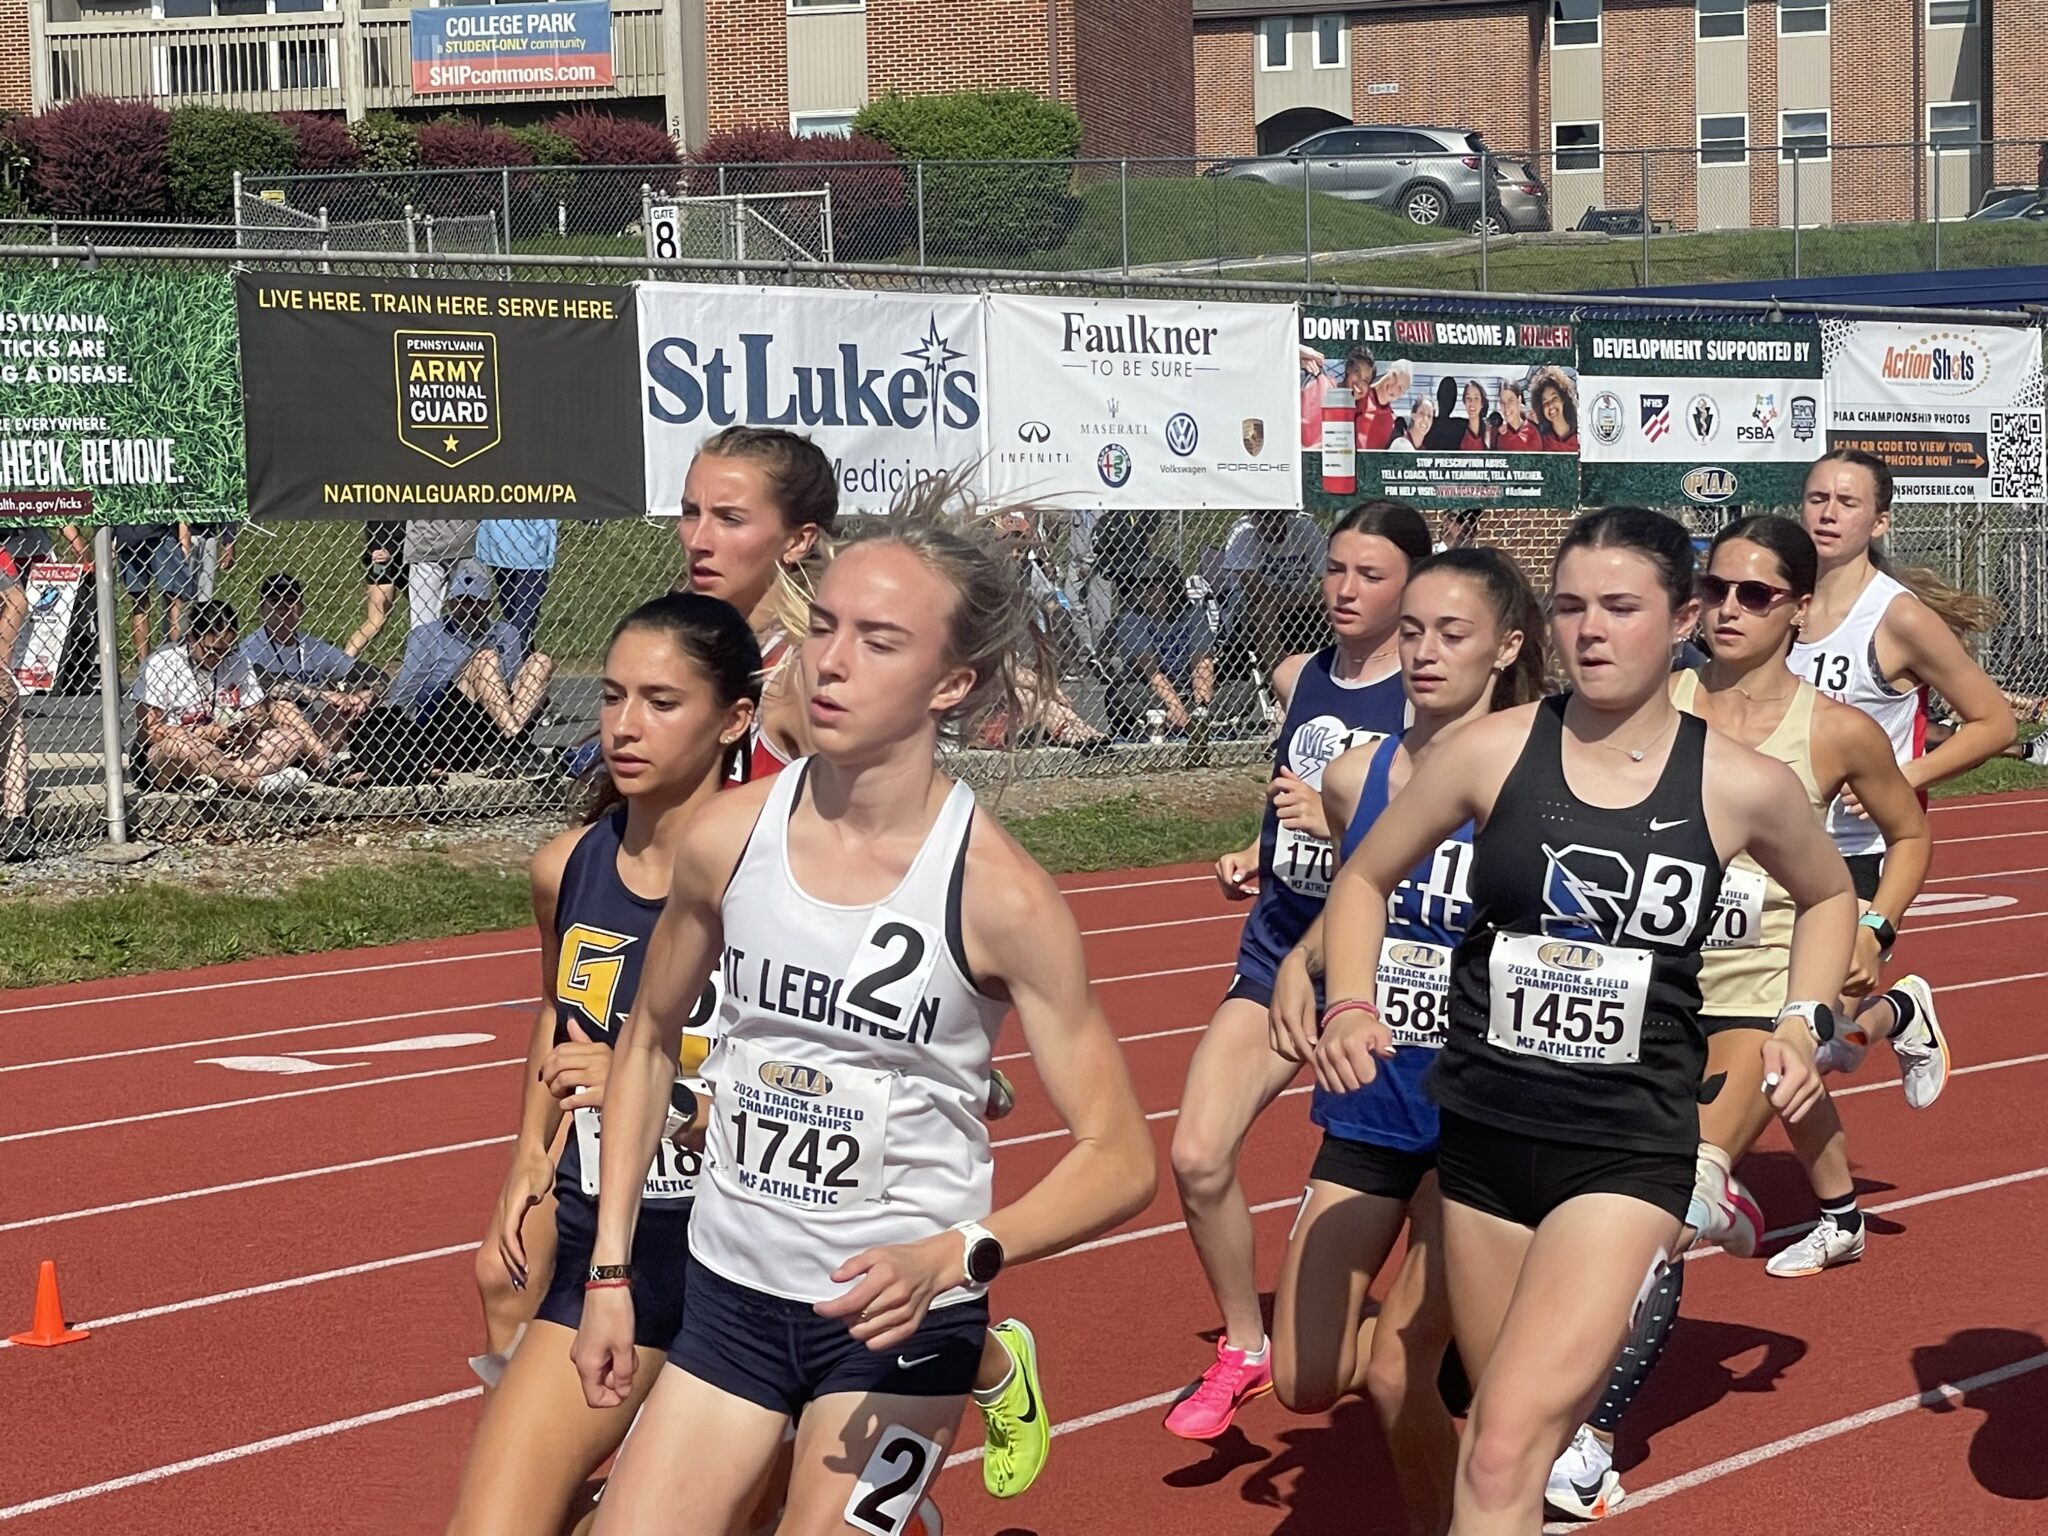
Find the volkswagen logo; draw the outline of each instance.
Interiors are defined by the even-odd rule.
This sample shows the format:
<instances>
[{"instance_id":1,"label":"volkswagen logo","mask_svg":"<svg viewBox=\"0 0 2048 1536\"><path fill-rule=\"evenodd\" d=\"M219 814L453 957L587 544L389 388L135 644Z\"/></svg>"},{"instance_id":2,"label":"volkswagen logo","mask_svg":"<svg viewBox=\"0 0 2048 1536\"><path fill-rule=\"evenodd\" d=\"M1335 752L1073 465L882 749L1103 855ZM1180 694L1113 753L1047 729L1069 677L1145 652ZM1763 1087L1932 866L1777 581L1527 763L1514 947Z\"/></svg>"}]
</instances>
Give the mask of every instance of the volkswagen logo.
<instances>
[{"instance_id":1,"label":"volkswagen logo","mask_svg":"<svg viewBox=\"0 0 2048 1536\"><path fill-rule=\"evenodd\" d=\"M1194 452L1199 442L1199 428L1193 416L1186 412L1177 412L1167 420L1164 434L1167 445L1176 456L1186 458Z\"/></svg>"},{"instance_id":2,"label":"volkswagen logo","mask_svg":"<svg viewBox=\"0 0 2048 1536\"><path fill-rule=\"evenodd\" d=\"M1030 420L1019 425L1017 435L1020 440L1029 443L1043 443L1050 439L1050 429L1047 423L1037 420Z\"/></svg>"}]
</instances>

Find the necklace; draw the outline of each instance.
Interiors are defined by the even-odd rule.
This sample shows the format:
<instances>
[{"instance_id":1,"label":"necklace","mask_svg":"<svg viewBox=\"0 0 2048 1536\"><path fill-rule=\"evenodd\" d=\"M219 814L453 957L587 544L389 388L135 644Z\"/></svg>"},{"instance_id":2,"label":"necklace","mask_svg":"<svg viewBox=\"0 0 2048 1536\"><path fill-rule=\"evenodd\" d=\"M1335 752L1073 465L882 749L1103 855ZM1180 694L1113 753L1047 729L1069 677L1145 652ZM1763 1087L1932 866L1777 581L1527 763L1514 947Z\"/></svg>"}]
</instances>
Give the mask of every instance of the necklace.
<instances>
[{"instance_id":1,"label":"necklace","mask_svg":"<svg viewBox=\"0 0 2048 1536\"><path fill-rule=\"evenodd\" d=\"M1590 744L1603 749L1625 754L1631 762L1640 763L1645 759L1649 750L1661 740L1666 730L1676 727L1677 718L1675 713L1673 720L1665 727L1660 729L1655 737L1641 748L1629 748L1621 747L1605 741L1597 741Z\"/></svg>"},{"instance_id":2,"label":"necklace","mask_svg":"<svg viewBox=\"0 0 2048 1536\"><path fill-rule=\"evenodd\" d=\"M1357 668L1348 675L1355 678L1371 667L1375 662L1379 662L1396 653L1398 649L1398 638L1371 654L1358 663Z\"/></svg>"}]
</instances>

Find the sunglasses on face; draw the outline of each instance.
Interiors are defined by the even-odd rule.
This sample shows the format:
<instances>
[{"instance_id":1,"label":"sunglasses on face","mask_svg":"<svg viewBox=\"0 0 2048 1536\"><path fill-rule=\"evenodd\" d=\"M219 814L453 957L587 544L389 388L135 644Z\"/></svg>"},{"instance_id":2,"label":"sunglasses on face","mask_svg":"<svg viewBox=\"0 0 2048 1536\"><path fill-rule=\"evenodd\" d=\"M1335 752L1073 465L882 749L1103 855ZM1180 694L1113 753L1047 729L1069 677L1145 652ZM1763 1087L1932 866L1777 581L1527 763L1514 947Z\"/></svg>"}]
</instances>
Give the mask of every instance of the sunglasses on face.
<instances>
[{"instance_id":1,"label":"sunglasses on face","mask_svg":"<svg viewBox=\"0 0 2048 1536\"><path fill-rule=\"evenodd\" d=\"M1757 580L1729 581L1718 576L1703 574L1696 578L1696 592L1708 607L1717 608L1724 604L1731 590L1743 611L1758 615L1767 614L1780 603L1794 596L1793 590Z\"/></svg>"}]
</instances>

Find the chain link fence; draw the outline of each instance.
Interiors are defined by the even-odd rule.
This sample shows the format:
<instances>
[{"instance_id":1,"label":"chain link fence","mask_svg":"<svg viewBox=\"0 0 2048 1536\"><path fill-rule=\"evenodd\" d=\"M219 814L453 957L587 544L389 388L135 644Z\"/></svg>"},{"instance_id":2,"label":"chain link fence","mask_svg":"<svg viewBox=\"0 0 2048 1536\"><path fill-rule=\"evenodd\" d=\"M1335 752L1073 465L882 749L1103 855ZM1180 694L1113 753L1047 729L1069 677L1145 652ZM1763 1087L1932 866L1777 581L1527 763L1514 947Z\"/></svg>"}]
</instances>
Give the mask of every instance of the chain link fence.
<instances>
[{"instance_id":1,"label":"chain link fence","mask_svg":"<svg viewBox=\"0 0 2048 1536\"><path fill-rule=\"evenodd\" d=\"M271 521L124 529L0 528L0 647L20 663L32 642L44 646L47 684L0 707L0 852L20 855L89 846L118 824L129 837L241 839L421 821L561 810L593 756L603 644L621 613L678 582L684 562L675 525L647 518L595 522L562 516L497 520ZM1190 511L1067 513L1028 508L1015 522L1009 549L1032 585L1051 662L1031 683L1044 709L1035 733L1014 747L997 732L960 746L951 767L974 782L1150 773L1263 762L1277 721L1267 677L1278 658L1324 641L1318 594L1324 526L1309 514ZM1985 663L2015 693L2048 693L2048 509L1913 506L1900 508L1893 550L1997 599L2008 617L1984 647ZM739 267L718 261L666 268L681 279L1087 293L1126 291L1125 285L1041 274L799 266ZM643 254L626 266L504 255L468 266L446 253L418 260L422 274L613 282L651 270ZM1133 277L1127 291L1206 300L1348 302L1371 293L1211 279ZM1490 519L1484 531L1540 575L1572 508ZM334 250L278 256L246 249L216 258L271 270L343 270L349 253ZM103 687L97 635L111 629L116 676ZM0 251L0 264L79 259L80 255ZM391 273L411 263L357 253L356 270ZM75 561L112 561L104 593ZM108 714L122 748L115 763L101 751ZM198 743L160 729L166 720L200 726ZM1157 687L1155 662L1171 653L1171 690Z\"/></svg>"}]
</instances>

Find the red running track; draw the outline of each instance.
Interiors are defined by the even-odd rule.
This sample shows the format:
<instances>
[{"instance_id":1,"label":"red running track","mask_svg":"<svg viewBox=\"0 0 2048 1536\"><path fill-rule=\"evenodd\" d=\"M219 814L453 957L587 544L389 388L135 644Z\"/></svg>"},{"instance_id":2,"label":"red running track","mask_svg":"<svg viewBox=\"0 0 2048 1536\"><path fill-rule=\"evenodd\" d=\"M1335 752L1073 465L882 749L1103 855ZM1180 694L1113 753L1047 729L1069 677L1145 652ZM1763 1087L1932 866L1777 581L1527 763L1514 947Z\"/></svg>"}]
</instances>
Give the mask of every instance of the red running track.
<instances>
[{"instance_id":1,"label":"red running track","mask_svg":"<svg viewBox=\"0 0 2048 1536\"><path fill-rule=\"evenodd\" d=\"M0 1523L37 1536L95 1532L408 1533L440 1530L478 1402L464 1359L477 1345L470 1258L503 1172L536 973L530 934L499 935L0 996L0 1323L25 1325L37 1259L57 1260L69 1315L94 1337L54 1351L0 1347ZM2048 1050L2048 794L1939 806L1936 873L1901 950L1940 989L1959 1071L1934 1112L1910 1114L1881 1051L1841 1099L1874 1233L1865 1262L1803 1283L1721 1255L1695 1257L1683 1324L1621 1442L1625 1530L2039 1531L2048 1489L2039 1431L2048 1418L2048 1139L2036 1131ZM1005 1277L995 1299L1036 1326L1059 1440L1038 1487L1007 1506L985 1498L971 1463L942 1477L936 1491L958 1536L1397 1532L1399 1518L1367 1408L1296 1420L1265 1399L1214 1447L1173 1440L1157 1424L1165 1402L1204 1364L1214 1321L1163 1165L1186 1061L1229 971L1239 917L1198 867L1088 876L1067 882L1096 978L1162 1151L1162 1194L1108 1239ZM1269 1284L1315 1138L1297 1092L1253 1130L1243 1165ZM1060 1156L1062 1139L1026 1058L1016 1059L1020 1109L999 1127L998 1192L1019 1189ZM1744 1169L1783 1238L1812 1218L1803 1179L1774 1131Z\"/></svg>"}]
</instances>

